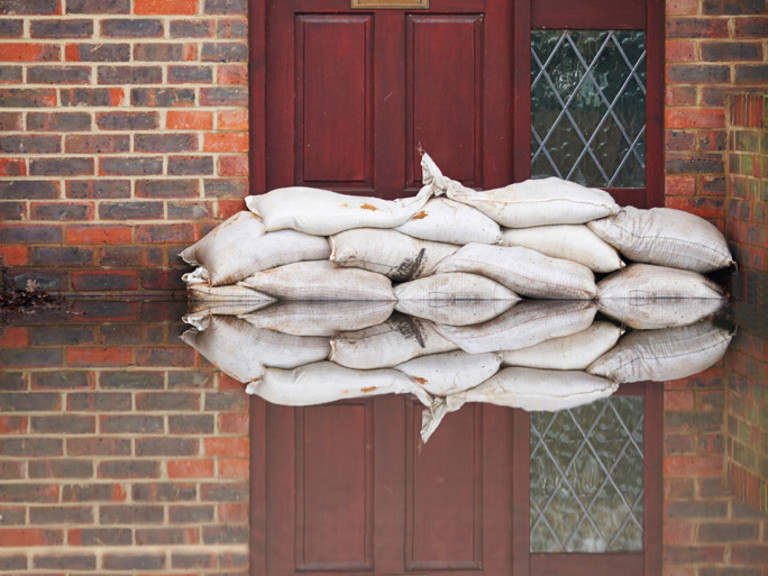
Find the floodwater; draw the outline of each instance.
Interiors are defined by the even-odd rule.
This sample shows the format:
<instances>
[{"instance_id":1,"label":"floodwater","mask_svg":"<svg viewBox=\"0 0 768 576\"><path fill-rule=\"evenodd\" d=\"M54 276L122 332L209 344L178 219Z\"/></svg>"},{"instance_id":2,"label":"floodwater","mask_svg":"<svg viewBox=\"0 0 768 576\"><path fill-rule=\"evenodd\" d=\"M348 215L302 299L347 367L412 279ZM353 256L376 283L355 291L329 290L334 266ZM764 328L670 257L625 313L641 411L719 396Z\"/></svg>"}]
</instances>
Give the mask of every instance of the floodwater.
<instances>
[{"instance_id":1,"label":"floodwater","mask_svg":"<svg viewBox=\"0 0 768 576\"><path fill-rule=\"evenodd\" d=\"M747 274L734 276L731 302L716 310L702 300L654 309L648 305L599 310L591 304L564 302L394 310L387 304L188 305L186 301L67 301L46 309L5 314L0 321L0 568L2 574L441 574L661 574L693 576L768 575L768 321L765 278Z\"/></svg>"}]
</instances>

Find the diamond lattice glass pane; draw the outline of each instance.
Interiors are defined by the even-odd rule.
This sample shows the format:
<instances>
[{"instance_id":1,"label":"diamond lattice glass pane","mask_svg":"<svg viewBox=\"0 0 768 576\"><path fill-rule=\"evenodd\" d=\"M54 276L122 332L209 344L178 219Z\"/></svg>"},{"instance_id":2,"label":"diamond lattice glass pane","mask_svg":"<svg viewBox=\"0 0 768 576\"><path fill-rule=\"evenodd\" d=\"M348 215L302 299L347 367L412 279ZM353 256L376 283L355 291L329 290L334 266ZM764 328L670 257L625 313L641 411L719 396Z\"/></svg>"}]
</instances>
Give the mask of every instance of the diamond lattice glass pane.
<instances>
[{"instance_id":1,"label":"diamond lattice glass pane","mask_svg":"<svg viewBox=\"0 0 768 576\"><path fill-rule=\"evenodd\" d=\"M642 551L643 532L642 528L644 492L643 415L644 406L642 397L614 397L574 409L553 413L531 413L530 463L531 553L574 552L592 553Z\"/></svg>"},{"instance_id":2,"label":"diamond lattice glass pane","mask_svg":"<svg viewBox=\"0 0 768 576\"><path fill-rule=\"evenodd\" d=\"M531 44L531 113L531 164L532 176L556 176L591 186L618 187L643 187L645 179L645 33L641 31L575 30L533 30Z\"/></svg>"}]
</instances>

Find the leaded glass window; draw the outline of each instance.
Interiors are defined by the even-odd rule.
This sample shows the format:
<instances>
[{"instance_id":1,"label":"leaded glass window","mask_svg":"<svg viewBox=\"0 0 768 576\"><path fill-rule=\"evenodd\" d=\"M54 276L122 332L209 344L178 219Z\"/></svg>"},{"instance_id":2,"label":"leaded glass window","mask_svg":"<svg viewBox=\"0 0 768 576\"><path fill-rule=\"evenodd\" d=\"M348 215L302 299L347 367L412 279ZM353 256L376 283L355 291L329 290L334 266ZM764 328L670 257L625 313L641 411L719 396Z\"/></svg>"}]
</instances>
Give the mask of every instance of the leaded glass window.
<instances>
[{"instance_id":1,"label":"leaded glass window","mask_svg":"<svg viewBox=\"0 0 768 576\"><path fill-rule=\"evenodd\" d=\"M644 472L644 401L642 397L619 396L574 409L554 413L540 412L531 414L530 475L530 551L540 553L584 552L589 553L641 551L643 546Z\"/></svg>"},{"instance_id":2,"label":"leaded glass window","mask_svg":"<svg viewBox=\"0 0 768 576\"><path fill-rule=\"evenodd\" d=\"M624 188L645 187L645 167L646 35L644 31L630 30L531 30L531 176L556 176L590 186Z\"/></svg>"}]
</instances>

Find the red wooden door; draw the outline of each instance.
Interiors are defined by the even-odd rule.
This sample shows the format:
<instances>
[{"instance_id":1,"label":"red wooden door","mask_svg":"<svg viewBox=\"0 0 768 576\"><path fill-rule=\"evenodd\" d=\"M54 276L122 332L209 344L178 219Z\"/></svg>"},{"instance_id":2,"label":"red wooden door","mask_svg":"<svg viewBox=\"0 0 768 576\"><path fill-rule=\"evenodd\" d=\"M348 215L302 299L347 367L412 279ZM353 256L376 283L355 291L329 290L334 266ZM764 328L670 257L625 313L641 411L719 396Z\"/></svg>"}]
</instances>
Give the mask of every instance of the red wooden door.
<instances>
[{"instance_id":1,"label":"red wooden door","mask_svg":"<svg viewBox=\"0 0 768 576\"><path fill-rule=\"evenodd\" d=\"M306 185L390 198L410 194L419 187L421 174L417 149L421 144L451 176L471 186L488 187L506 184L512 180L511 47L511 3L503 0L431 0L429 10L351 10L349 0L279 0L266 6L266 189L292 185Z\"/></svg>"}]
</instances>

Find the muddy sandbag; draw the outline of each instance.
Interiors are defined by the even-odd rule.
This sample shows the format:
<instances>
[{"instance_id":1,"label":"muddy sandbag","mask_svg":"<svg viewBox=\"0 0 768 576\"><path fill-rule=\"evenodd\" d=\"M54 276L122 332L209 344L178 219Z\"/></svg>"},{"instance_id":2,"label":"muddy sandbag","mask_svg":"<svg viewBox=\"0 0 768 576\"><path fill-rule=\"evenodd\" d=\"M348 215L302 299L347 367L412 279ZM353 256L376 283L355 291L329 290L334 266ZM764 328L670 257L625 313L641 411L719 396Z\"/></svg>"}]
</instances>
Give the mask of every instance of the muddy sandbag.
<instances>
[{"instance_id":1,"label":"muddy sandbag","mask_svg":"<svg viewBox=\"0 0 768 576\"><path fill-rule=\"evenodd\" d=\"M501 239L501 232L499 224L475 208L446 198L433 198L427 202L425 206L405 223L395 228L401 232L415 238L461 245L473 242L492 244L498 244Z\"/></svg>"},{"instance_id":2,"label":"muddy sandbag","mask_svg":"<svg viewBox=\"0 0 768 576\"><path fill-rule=\"evenodd\" d=\"M613 246L626 257L634 261L690 270L702 273L710 272L731 265L733 260L724 237L714 225L699 216L679 210L667 208L640 209L627 206L611 217L591 222L587 225L602 239Z\"/></svg>"},{"instance_id":3,"label":"muddy sandbag","mask_svg":"<svg viewBox=\"0 0 768 576\"><path fill-rule=\"evenodd\" d=\"M709 320L688 326L655 330L638 330L625 335L614 348L598 359L586 369L590 373L606 377L618 383L627 383L648 380L660 382L688 377L703 371L716 363L725 353L732 336L730 331L714 326Z\"/></svg>"},{"instance_id":4,"label":"muddy sandbag","mask_svg":"<svg viewBox=\"0 0 768 576\"><path fill-rule=\"evenodd\" d=\"M390 280L384 275L356 268L339 267L329 261L311 261L291 264L256 273L240 282L241 285L263 292L281 300L327 301L332 300L365 300L396 301Z\"/></svg>"},{"instance_id":5,"label":"muddy sandbag","mask_svg":"<svg viewBox=\"0 0 768 576\"><path fill-rule=\"evenodd\" d=\"M241 211L220 224L197 242L182 251L180 255L188 264L204 268L205 278L213 286L232 284L249 276L255 272L299 261L326 259L330 256L330 247L326 238L309 235L294 231L282 231L278 233L267 233L263 221L252 213L245 211ZM197 283L201 276L200 271L184 278L192 283Z\"/></svg>"},{"instance_id":6,"label":"muddy sandbag","mask_svg":"<svg viewBox=\"0 0 768 576\"><path fill-rule=\"evenodd\" d=\"M364 329L384 322L392 315L395 303L391 301L319 301L315 302L286 301L275 303L265 308L239 316L254 326L300 336L322 336L329 337L338 332Z\"/></svg>"},{"instance_id":7,"label":"muddy sandbag","mask_svg":"<svg viewBox=\"0 0 768 576\"><path fill-rule=\"evenodd\" d=\"M506 246L520 246L535 250L547 256L569 260L582 264L597 273L608 273L622 268L624 264L615 248L601 239L584 224L541 226L530 228L508 228L503 230L501 245Z\"/></svg>"},{"instance_id":8,"label":"muddy sandbag","mask_svg":"<svg viewBox=\"0 0 768 576\"><path fill-rule=\"evenodd\" d=\"M460 350L445 353L419 357L394 367L398 370L404 372L433 396L445 396L475 387L495 374L500 368L501 359L499 355L490 353L482 354L470 354Z\"/></svg>"},{"instance_id":9,"label":"muddy sandbag","mask_svg":"<svg viewBox=\"0 0 768 576\"><path fill-rule=\"evenodd\" d=\"M181 337L183 341L196 350L224 373L241 382L246 383L262 376L266 365L284 368L291 368L326 359L330 351L328 339L292 336L273 331L255 328L243 320L230 316L211 316L202 330L191 329L184 332Z\"/></svg>"},{"instance_id":10,"label":"muddy sandbag","mask_svg":"<svg viewBox=\"0 0 768 576\"><path fill-rule=\"evenodd\" d=\"M433 434L446 413L458 410L466 403L481 402L508 407L521 408L528 411L556 411L575 408L608 397L617 390L618 385L604 378L592 375L582 371L543 370L531 368L511 367L503 369L477 387L444 398L437 398L429 410L423 413L421 435L424 442Z\"/></svg>"},{"instance_id":11,"label":"muddy sandbag","mask_svg":"<svg viewBox=\"0 0 768 576\"><path fill-rule=\"evenodd\" d=\"M348 368L365 369L392 367L417 357L451 351L457 348L454 344L441 336L430 322L395 313L384 323L362 330L338 333L331 338L331 352L328 359Z\"/></svg>"},{"instance_id":12,"label":"muddy sandbag","mask_svg":"<svg viewBox=\"0 0 768 576\"><path fill-rule=\"evenodd\" d=\"M560 370L585 370L589 365L615 346L623 332L621 328L609 322L601 321L596 321L585 330L569 335L548 339L536 345L517 350L509 350L501 352L502 360L504 365Z\"/></svg>"},{"instance_id":13,"label":"muddy sandbag","mask_svg":"<svg viewBox=\"0 0 768 576\"><path fill-rule=\"evenodd\" d=\"M713 299L671 298L662 299L654 298L619 298L598 300L599 311L629 327L642 330L684 326L695 323L710 316L718 311L724 305L725 299Z\"/></svg>"},{"instance_id":14,"label":"muddy sandbag","mask_svg":"<svg viewBox=\"0 0 768 576\"><path fill-rule=\"evenodd\" d=\"M390 229L359 228L345 231L330 237L331 252L330 261L340 266L356 267L383 274L394 281L400 282L433 274L440 261L459 250L456 246L440 242L420 240Z\"/></svg>"},{"instance_id":15,"label":"muddy sandbag","mask_svg":"<svg viewBox=\"0 0 768 576\"><path fill-rule=\"evenodd\" d=\"M583 331L591 325L597 310L596 303L589 301L529 301L520 302L506 312L490 321L475 325L463 326L436 325L436 329L443 337L470 354L515 350L532 346L549 339L573 334Z\"/></svg>"},{"instance_id":16,"label":"muddy sandbag","mask_svg":"<svg viewBox=\"0 0 768 576\"><path fill-rule=\"evenodd\" d=\"M483 275L493 279L518 294L532 298L550 299L592 300L595 296L597 291L593 272L584 265L567 260L548 257L530 248L493 246L481 244L469 244L441 262L437 268L437 273L464 272Z\"/></svg>"},{"instance_id":17,"label":"muddy sandbag","mask_svg":"<svg viewBox=\"0 0 768 576\"><path fill-rule=\"evenodd\" d=\"M413 393L424 405L429 405L432 398L404 373L393 369L371 370L358 370L346 368L331 362L324 361L306 365L292 370L266 368L262 377L250 383L246 389L247 393L257 395L274 404L290 406L307 406L327 403L346 399L370 397L383 394L400 394Z\"/></svg>"},{"instance_id":18,"label":"muddy sandbag","mask_svg":"<svg viewBox=\"0 0 768 576\"><path fill-rule=\"evenodd\" d=\"M718 285L697 272L655 265L635 263L601 280L598 286L598 300L619 299L678 299L683 298L720 300L723 296L723 289Z\"/></svg>"},{"instance_id":19,"label":"muddy sandbag","mask_svg":"<svg viewBox=\"0 0 768 576\"><path fill-rule=\"evenodd\" d=\"M499 188L480 192L465 188L448 187L447 196L451 199L469 205L479 210L503 226L510 228L523 228L561 224L579 224L608 216L617 212L619 207L610 194L602 190L586 187L554 177L541 179L529 180Z\"/></svg>"},{"instance_id":20,"label":"muddy sandbag","mask_svg":"<svg viewBox=\"0 0 768 576\"><path fill-rule=\"evenodd\" d=\"M248 196L245 201L249 210L262 218L268 231L290 229L320 236L328 236L353 228L393 228L403 224L422 209L433 193L431 186L423 186L416 196L397 200L385 200L381 198L344 194L322 189L299 186L275 189L265 194Z\"/></svg>"}]
</instances>

